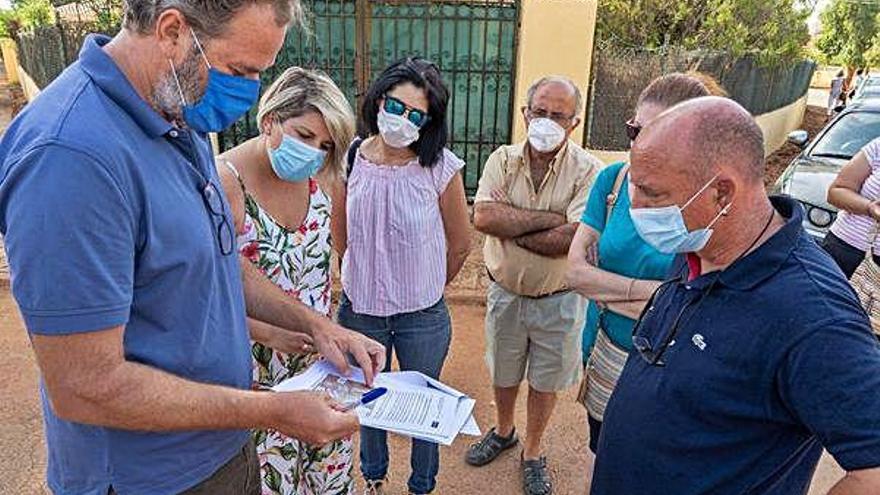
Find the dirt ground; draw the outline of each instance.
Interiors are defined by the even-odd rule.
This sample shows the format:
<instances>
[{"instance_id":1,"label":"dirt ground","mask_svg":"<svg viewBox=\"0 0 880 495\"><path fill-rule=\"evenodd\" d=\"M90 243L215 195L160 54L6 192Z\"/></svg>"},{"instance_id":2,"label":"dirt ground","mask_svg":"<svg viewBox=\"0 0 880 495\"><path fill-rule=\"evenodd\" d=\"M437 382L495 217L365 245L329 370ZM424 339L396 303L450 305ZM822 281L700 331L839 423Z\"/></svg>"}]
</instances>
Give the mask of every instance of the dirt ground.
<instances>
[{"instance_id":1,"label":"dirt ground","mask_svg":"<svg viewBox=\"0 0 880 495\"><path fill-rule=\"evenodd\" d=\"M0 494L39 495L46 493L43 482L45 461L41 413L37 391L38 378L36 367L22 323L8 291L0 289L0 376L4 377L0 386ZM452 386L466 392L477 400L476 419L483 429L493 426L494 411L488 375L483 358L483 307L474 305L457 305L452 308L454 341L442 378ZM559 494L581 494L586 492L590 470L586 446L587 442L584 411L573 400L574 391L570 391L560 401L555 420L546 437L547 452ZM460 437L452 447L441 447L441 469L436 494L472 494L519 493L518 450L512 449L490 466L480 469L471 468L464 463L463 456L472 437ZM390 446L392 459L391 484L393 494L406 494L406 481L409 474L409 442L402 438L391 436ZM524 404L521 404L518 424L525 429Z\"/></svg>"},{"instance_id":2,"label":"dirt ground","mask_svg":"<svg viewBox=\"0 0 880 495\"><path fill-rule=\"evenodd\" d=\"M41 411L37 391L38 375L27 337L16 308L7 290L0 288L0 375L4 378L0 383L0 495L43 495L48 493L44 486L45 452ZM474 397L477 401L475 414L478 422L484 430L494 424L494 406L491 395L488 373L483 358L483 306L458 304L452 306L454 336L453 345L442 376L444 381ZM562 396L552 423L545 437L545 445L558 495L582 495L588 492L591 469L591 456L588 452L585 412L573 401L574 389ZM441 447L441 467L436 494L474 495L515 494L521 493L518 465L519 450L513 449L489 466L478 469L465 465L463 456L472 437L461 437L450 447ZM391 436L391 494L406 494L406 480L409 474L409 444L404 438ZM841 474L839 468L826 458L820 466L811 495L824 494ZM525 427L524 403L520 401L517 417L519 430Z\"/></svg>"}]
</instances>

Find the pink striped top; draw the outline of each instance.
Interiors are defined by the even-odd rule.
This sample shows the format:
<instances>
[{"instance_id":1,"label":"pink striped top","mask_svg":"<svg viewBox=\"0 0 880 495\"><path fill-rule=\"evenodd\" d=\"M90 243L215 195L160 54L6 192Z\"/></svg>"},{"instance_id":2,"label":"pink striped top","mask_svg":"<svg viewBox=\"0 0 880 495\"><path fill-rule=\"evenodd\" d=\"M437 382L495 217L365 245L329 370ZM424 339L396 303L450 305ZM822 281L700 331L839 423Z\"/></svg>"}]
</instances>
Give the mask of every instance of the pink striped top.
<instances>
[{"instance_id":1,"label":"pink striped top","mask_svg":"<svg viewBox=\"0 0 880 495\"><path fill-rule=\"evenodd\" d=\"M441 158L433 168L424 168L415 160L404 166L385 166L373 163L358 152L347 186L347 246L342 265L342 285L355 313L383 317L422 310L431 307L439 301L445 289L447 244L438 199L457 172L464 166L464 162L448 150L444 150Z\"/></svg>"},{"instance_id":2,"label":"pink striped top","mask_svg":"<svg viewBox=\"0 0 880 495\"><path fill-rule=\"evenodd\" d=\"M874 220L867 216L854 214L841 210L830 230L839 238L848 244L863 251L868 251L870 240L875 224ZM860 195L868 199L875 200L880 198L880 137L868 143L862 150L871 166L872 172L865 181L860 191ZM880 254L880 243L876 243L875 250Z\"/></svg>"}]
</instances>

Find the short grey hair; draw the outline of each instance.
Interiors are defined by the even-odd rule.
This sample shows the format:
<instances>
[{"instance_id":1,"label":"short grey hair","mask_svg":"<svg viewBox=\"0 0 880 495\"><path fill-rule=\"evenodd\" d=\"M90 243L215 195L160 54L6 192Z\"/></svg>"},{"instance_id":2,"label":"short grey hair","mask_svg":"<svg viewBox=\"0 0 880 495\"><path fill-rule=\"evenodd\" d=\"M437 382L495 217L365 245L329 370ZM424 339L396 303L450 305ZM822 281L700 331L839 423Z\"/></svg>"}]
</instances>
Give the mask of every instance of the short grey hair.
<instances>
[{"instance_id":1,"label":"short grey hair","mask_svg":"<svg viewBox=\"0 0 880 495\"><path fill-rule=\"evenodd\" d=\"M207 38L212 38L222 35L229 22L241 10L252 5L271 5L274 10L276 23L280 26L291 24L305 26L305 10L300 0L124 0L123 27L142 35L152 31L159 16L167 10L174 9L180 11L186 20L196 32Z\"/></svg>"},{"instance_id":2,"label":"short grey hair","mask_svg":"<svg viewBox=\"0 0 880 495\"><path fill-rule=\"evenodd\" d=\"M577 113L581 110L582 100L582 96L580 91L576 84L569 78L565 76L555 75L543 77L534 82L529 88L527 92L527 106L531 107L535 93L542 87L548 84L557 83L568 85L571 89L575 97L575 108Z\"/></svg>"}]
</instances>

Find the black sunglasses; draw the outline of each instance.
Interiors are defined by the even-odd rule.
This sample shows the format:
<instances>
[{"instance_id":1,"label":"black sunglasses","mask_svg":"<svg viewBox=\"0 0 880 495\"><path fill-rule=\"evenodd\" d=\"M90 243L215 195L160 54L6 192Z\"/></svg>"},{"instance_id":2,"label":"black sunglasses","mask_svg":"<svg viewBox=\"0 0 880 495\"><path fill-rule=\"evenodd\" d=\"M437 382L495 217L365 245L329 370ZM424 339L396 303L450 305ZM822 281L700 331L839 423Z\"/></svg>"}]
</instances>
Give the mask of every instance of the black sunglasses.
<instances>
[{"instance_id":1,"label":"black sunglasses","mask_svg":"<svg viewBox=\"0 0 880 495\"><path fill-rule=\"evenodd\" d=\"M665 362L661 359L676 337L680 327L688 321L697 311L702 303L712 290L720 277L720 272L702 292L699 297L693 298L681 307L665 337L656 345L646 336L641 333L643 324L646 318L654 309L654 304L657 297L665 288L672 284L682 282L682 278L678 277L663 282L654 292L639 317L632 330L632 339L634 347L644 361L651 366L665 366ZM683 320L686 310L693 308L687 318Z\"/></svg>"},{"instance_id":2,"label":"black sunglasses","mask_svg":"<svg viewBox=\"0 0 880 495\"><path fill-rule=\"evenodd\" d=\"M384 100L383 109L388 113L393 115L402 116L417 127L422 127L431 119L427 112L409 106L400 100L392 96L385 95Z\"/></svg>"},{"instance_id":3,"label":"black sunglasses","mask_svg":"<svg viewBox=\"0 0 880 495\"><path fill-rule=\"evenodd\" d=\"M633 118L625 123L625 130L626 134L630 140L630 141L634 141L638 136L641 130L642 130L642 126L636 123Z\"/></svg>"}]
</instances>

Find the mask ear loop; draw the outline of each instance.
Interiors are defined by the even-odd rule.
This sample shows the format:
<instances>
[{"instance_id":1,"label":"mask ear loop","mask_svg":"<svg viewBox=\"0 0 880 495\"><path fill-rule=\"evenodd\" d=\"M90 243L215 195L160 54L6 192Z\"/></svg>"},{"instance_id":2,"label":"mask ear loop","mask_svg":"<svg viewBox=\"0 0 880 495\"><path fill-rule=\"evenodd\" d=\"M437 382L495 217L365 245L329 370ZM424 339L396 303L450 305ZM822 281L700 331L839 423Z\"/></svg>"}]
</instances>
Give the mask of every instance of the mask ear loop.
<instances>
[{"instance_id":1,"label":"mask ear loop","mask_svg":"<svg viewBox=\"0 0 880 495\"><path fill-rule=\"evenodd\" d=\"M284 142L286 134L280 121L274 116L270 117L271 123L269 127L269 132L264 133L267 143L269 149L274 150L280 149ZM280 133L281 137L278 147L272 147L271 142L270 132L276 131L276 130Z\"/></svg>"},{"instance_id":2,"label":"mask ear loop","mask_svg":"<svg viewBox=\"0 0 880 495\"><path fill-rule=\"evenodd\" d=\"M180 96L184 106L189 105L184 95L173 61L169 58L168 60L171 68L173 78L174 78Z\"/></svg>"},{"instance_id":3,"label":"mask ear loop","mask_svg":"<svg viewBox=\"0 0 880 495\"><path fill-rule=\"evenodd\" d=\"M706 229L711 229L720 219L728 214L731 207L733 203L732 202L727 204L711 222L707 225Z\"/></svg>"},{"instance_id":4,"label":"mask ear loop","mask_svg":"<svg viewBox=\"0 0 880 495\"><path fill-rule=\"evenodd\" d=\"M697 198L711 186L714 181L718 178L719 174L717 174L711 179L688 200L679 210L684 210L688 206L694 202Z\"/></svg>"},{"instance_id":5,"label":"mask ear loop","mask_svg":"<svg viewBox=\"0 0 880 495\"><path fill-rule=\"evenodd\" d=\"M192 27L189 27L196 46L200 53L208 69L211 69L212 67L201 44Z\"/></svg>"}]
</instances>

